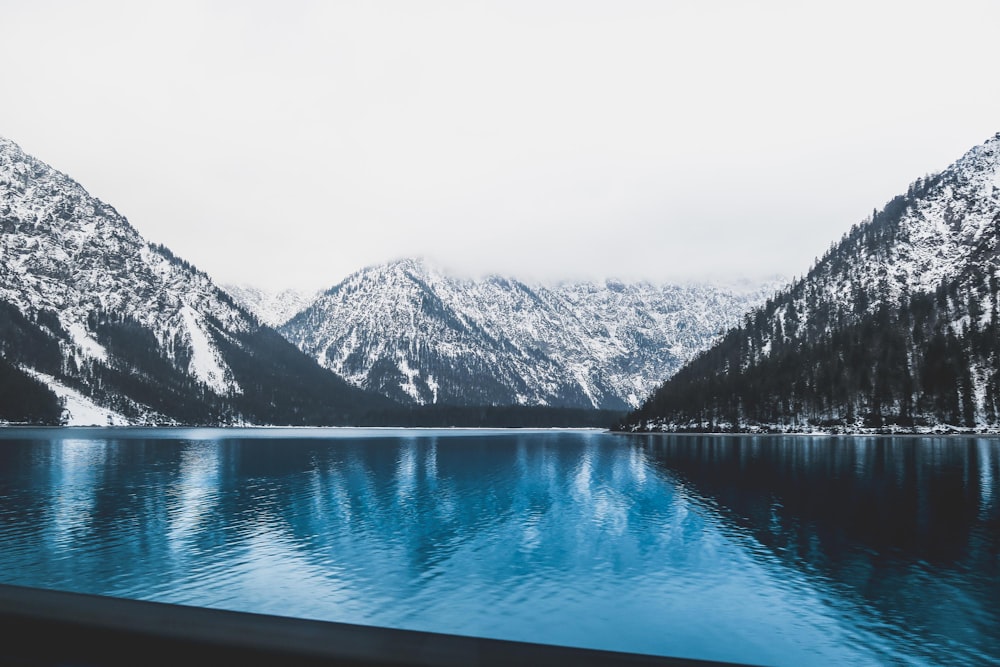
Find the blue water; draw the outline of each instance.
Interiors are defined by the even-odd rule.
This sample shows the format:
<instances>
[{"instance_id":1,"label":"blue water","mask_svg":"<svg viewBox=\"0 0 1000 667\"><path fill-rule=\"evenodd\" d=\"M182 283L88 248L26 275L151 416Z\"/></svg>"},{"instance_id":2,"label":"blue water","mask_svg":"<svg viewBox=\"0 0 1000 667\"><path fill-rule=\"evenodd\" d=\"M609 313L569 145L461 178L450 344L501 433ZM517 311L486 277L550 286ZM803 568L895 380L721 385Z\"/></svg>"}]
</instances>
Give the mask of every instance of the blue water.
<instances>
[{"instance_id":1,"label":"blue water","mask_svg":"<svg viewBox=\"0 0 1000 667\"><path fill-rule=\"evenodd\" d=\"M1000 441L974 438L899 438L626 436L587 431L497 431L205 429L7 429L0 429L0 582L281 615L626 651L773 665L1000 664Z\"/></svg>"}]
</instances>

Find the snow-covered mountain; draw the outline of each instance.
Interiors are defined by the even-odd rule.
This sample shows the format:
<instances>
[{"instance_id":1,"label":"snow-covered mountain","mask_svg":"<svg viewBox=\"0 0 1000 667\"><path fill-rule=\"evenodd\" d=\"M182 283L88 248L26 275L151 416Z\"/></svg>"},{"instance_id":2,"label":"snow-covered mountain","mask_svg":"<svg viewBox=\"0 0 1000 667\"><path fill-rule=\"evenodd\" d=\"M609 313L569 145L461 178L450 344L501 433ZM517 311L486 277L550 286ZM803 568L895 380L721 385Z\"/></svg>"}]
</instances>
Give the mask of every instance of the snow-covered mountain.
<instances>
[{"instance_id":1,"label":"snow-covered mountain","mask_svg":"<svg viewBox=\"0 0 1000 667\"><path fill-rule=\"evenodd\" d=\"M775 283L744 290L702 284L660 285L608 281L601 283L578 282L544 286L496 276L478 280L459 279L414 258L362 269L319 297L312 305L278 328L280 332L313 358L357 386L377 391L396 400L420 404L491 405L511 404L620 409L635 407L662 381L772 292Z\"/></svg>"},{"instance_id":2,"label":"snow-covered mountain","mask_svg":"<svg viewBox=\"0 0 1000 667\"><path fill-rule=\"evenodd\" d=\"M964 155L942 173L917 180L907 191L852 229L807 274L749 316L744 327L734 331L666 383L625 425L633 429L718 428L835 429L890 428L918 429L960 428L984 430L1000 428L1000 159L1000 133Z\"/></svg>"},{"instance_id":3,"label":"snow-covered mountain","mask_svg":"<svg viewBox=\"0 0 1000 667\"><path fill-rule=\"evenodd\" d=\"M321 293L320 289L311 291L291 288L280 290L269 290L247 285L227 284L220 285L229 294L242 306L255 315L262 322L272 327L277 327L286 322L296 314L312 304Z\"/></svg>"},{"instance_id":4,"label":"snow-covered mountain","mask_svg":"<svg viewBox=\"0 0 1000 667\"><path fill-rule=\"evenodd\" d=\"M0 137L0 359L0 372L9 382L28 387L41 382L62 399L70 423L95 421L217 423L239 422L328 423L346 420L348 413L370 399L309 360L243 309L205 275L161 246L150 244L112 207L92 197L75 181L22 151L16 144Z\"/></svg>"}]
</instances>

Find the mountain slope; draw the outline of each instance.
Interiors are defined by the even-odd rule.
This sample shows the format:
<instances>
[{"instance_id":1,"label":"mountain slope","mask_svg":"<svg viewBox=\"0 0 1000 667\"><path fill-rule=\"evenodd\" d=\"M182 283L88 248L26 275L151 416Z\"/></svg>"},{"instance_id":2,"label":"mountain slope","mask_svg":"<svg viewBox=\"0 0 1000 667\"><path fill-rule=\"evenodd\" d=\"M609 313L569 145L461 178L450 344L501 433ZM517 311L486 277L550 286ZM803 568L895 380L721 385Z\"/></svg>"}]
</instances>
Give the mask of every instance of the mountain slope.
<instances>
[{"instance_id":1,"label":"mountain slope","mask_svg":"<svg viewBox=\"0 0 1000 667\"><path fill-rule=\"evenodd\" d=\"M698 357L655 392L640 409L628 417L622 427L633 430L726 430L995 429L1000 411L1000 322L997 317L1000 238L1000 134L968 152L942 173L919 180L867 220L851 229L807 274L752 313L715 346Z\"/></svg>"},{"instance_id":2,"label":"mountain slope","mask_svg":"<svg viewBox=\"0 0 1000 667\"><path fill-rule=\"evenodd\" d=\"M362 270L332 288L278 330L301 349L354 384L406 403L461 405L533 405L620 410L633 407L660 382L752 306L762 301L767 288L744 292L707 285L665 285L606 283L565 283L551 288L496 276L477 281L453 278L419 260L407 259Z\"/></svg>"},{"instance_id":3,"label":"mountain slope","mask_svg":"<svg viewBox=\"0 0 1000 667\"><path fill-rule=\"evenodd\" d=\"M381 407L385 400L359 391L316 365L237 304L205 275L161 246L148 244L116 210L89 195L78 183L22 151L16 144L0 137L0 352L7 374L45 385L65 397L70 390L125 422L234 423L345 423L371 406ZM49 410L45 417L24 413L24 421L53 421ZM1 418L19 422L11 409ZM71 423L81 420L79 415L65 414Z\"/></svg>"}]
</instances>

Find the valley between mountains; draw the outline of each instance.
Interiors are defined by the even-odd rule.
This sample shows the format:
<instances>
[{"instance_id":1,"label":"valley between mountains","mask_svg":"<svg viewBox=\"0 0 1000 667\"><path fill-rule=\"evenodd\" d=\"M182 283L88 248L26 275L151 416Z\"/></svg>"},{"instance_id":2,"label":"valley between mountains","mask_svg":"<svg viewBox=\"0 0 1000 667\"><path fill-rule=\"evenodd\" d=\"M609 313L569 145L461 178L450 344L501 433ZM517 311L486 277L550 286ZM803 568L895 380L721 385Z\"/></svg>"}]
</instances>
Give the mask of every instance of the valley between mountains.
<instances>
[{"instance_id":1,"label":"valley between mountains","mask_svg":"<svg viewBox=\"0 0 1000 667\"><path fill-rule=\"evenodd\" d=\"M1000 420L1000 275L1000 134L974 148L941 173L918 180L835 242L802 279L729 285L603 281L538 284L507 276L460 278L422 259L405 258L363 268L318 294L272 293L251 286L221 285L164 246L150 243L113 207L95 198L71 178L0 138L0 422L49 424L500 425L609 425L632 431L994 430Z\"/></svg>"}]
</instances>

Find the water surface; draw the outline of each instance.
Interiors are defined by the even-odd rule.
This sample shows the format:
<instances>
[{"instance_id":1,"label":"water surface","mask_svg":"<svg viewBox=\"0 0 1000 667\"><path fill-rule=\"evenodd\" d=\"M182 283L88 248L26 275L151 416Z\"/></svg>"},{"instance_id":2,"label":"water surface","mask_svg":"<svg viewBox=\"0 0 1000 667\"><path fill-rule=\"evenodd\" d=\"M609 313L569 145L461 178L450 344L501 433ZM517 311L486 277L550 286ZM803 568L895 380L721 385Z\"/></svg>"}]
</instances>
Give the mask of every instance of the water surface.
<instances>
[{"instance_id":1,"label":"water surface","mask_svg":"<svg viewBox=\"0 0 1000 667\"><path fill-rule=\"evenodd\" d=\"M275 429L0 429L0 582L281 615L607 649L777 665L987 664L1000 662L1000 442L973 438L900 438L625 436L588 431L486 431Z\"/></svg>"}]
</instances>

